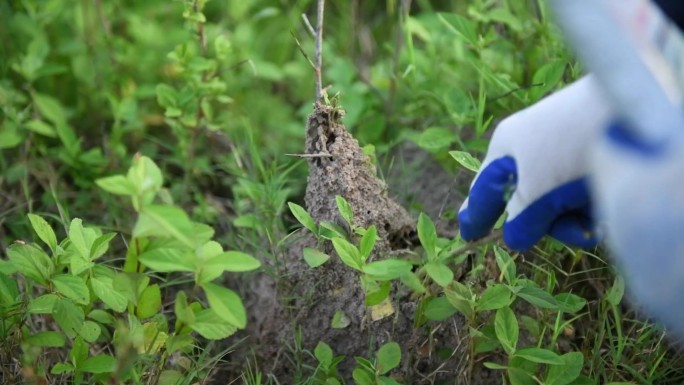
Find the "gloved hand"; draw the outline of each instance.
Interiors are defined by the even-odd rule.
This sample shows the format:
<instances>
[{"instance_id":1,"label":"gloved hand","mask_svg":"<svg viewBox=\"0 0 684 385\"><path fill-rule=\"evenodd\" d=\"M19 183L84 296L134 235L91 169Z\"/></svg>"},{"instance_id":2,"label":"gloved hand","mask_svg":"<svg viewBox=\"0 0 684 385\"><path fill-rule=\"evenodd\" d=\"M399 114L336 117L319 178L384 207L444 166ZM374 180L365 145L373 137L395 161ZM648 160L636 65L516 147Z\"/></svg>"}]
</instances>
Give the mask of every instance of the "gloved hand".
<instances>
[{"instance_id":1,"label":"gloved hand","mask_svg":"<svg viewBox=\"0 0 684 385\"><path fill-rule=\"evenodd\" d=\"M471 186L470 194L459 211L460 231L463 239L472 240L486 236L505 209L508 215L504 227L504 241L510 247L517 250L527 250L547 234L561 241L578 246L588 247L597 244L597 239L593 232L586 179L588 168L588 150L608 124L611 112L594 79L589 75L502 121L496 129L481 168Z\"/></svg>"},{"instance_id":2,"label":"gloved hand","mask_svg":"<svg viewBox=\"0 0 684 385\"><path fill-rule=\"evenodd\" d=\"M645 310L675 332L678 337L684 337L684 233L684 128L667 142L657 146L646 146L619 125L613 125L605 136L598 141L593 152L589 180L590 191L594 199L597 218L606 229L606 243L626 279L628 290Z\"/></svg>"}]
</instances>

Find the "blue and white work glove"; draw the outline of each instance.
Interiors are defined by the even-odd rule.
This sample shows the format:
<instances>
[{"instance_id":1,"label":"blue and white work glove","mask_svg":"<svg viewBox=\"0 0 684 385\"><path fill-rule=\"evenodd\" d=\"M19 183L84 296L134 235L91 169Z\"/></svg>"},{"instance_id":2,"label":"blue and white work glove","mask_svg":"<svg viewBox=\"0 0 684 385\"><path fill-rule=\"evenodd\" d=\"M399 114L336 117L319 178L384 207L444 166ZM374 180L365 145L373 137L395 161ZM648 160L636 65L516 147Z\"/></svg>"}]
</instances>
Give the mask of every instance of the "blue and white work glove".
<instances>
[{"instance_id":1,"label":"blue and white work glove","mask_svg":"<svg viewBox=\"0 0 684 385\"><path fill-rule=\"evenodd\" d=\"M644 146L623 127L614 124L602 139L598 141L592 156L592 165L589 179L590 190L594 199L597 218L606 229L605 241L628 283L629 291L648 313L653 315L679 337L684 336L684 136L684 127L677 136L659 146Z\"/></svg>"},{"instance_id":2,"label":"blue and white work glove","mask_svg":"<svg viewBox=\"0 0 684 385\"><path fill-rule=\"evenodd\" d=\"M589 75L531 106L512 115L501 122L494 133L485 159L471 186L469 195L459 211L460 232L463 239L474 240L487 235L503 212L507 211L507 217L503 230L505 243L515 250L527 250L547 234L563 242L577 246L590 247L598 242L591 219L590 204L587 187L589 144L594 143L607 125L612 115L606 101L594 79Z\"/></svg>"}]
</instances>

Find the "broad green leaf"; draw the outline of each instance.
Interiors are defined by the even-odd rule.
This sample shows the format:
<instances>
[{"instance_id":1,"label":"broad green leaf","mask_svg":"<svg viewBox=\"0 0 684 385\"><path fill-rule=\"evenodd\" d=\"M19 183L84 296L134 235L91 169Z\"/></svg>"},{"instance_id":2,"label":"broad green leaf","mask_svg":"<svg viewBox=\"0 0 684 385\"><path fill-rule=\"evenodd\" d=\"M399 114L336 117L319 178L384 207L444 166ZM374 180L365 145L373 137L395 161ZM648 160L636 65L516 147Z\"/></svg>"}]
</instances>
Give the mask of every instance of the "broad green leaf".
<instances>
[{"instance_id":1,"label":"broad green leaf","mask_svg":"<svg viewBox=\"0 0 684 385\"><path fill-rule=\"evenodd\" d=\"M331 327L334 329L341 329L345 328L350 325L351 321L351 319L341 310L337 310L334 314L332 319L331 322Z\"/></svg>"},{"instance_id":2,"label":"broad green leaf","mask_svg":"<svg viewBox=\"0 0 684 385\"><path fill-rule=\"evenodd\" d=\"M318 267L323 264L329 260L330 256L316 249L305 247L303 250L303 257L306 263L312 268Z\"/></svg>"},{"instance_id":3,"label":"broad green leaf","mask_svg":"<svg viewBox=\"0 0 684 385\"><path fill-rule=\"evenodd\" d=\"M168 338L168 334L160 329L156 322L148 322L143 325L144 335L144 342L140 351L142 353L155 354L165 345Z\"/></svg>"},{"instance_id":4,"label":"broad green leaf","mask_svg":"<svg viewBox=\"0 0 684 385\"><path fill-rule=\"evenodd\" d=\"M195 253L201 261L206 261L224 252L223 247L216 241L211 240L206 242L196 249Z\"/></svg>"},{"instance_id":5,"label":"broad green leaf","mask_svg":"<svg viewBox=\"0 0 684 385\"><path fill-rule=\"evenodd\" d=\"M196 313L194 317L194 321L189 325L191 329L195 331L205 338L212 340L217 340L227 338L236 332L237 328L231 323L225 320L221 317L212 309L203 309Z\"/></svg>"},{"instance_id":6,"label":"broad green leaf","mask_svg":"<svg viewBox=\"0 0 684 385\"><path fill-rule=\"evenodd\" d=\"M54 253L56 249L57 245L57 241L56 236L53 230L49 224L41 217L37 215L33 214L28 214L28 217L34 230L39 237L50 249Z\"/></svg>"},{"instance_id":7,"label":"broad green leaf","mask_svg":"<svg viewBox=\"0 0 684 385\"><path fill-rule=\"evenodd\" d=\"M178 334L170 336L166 340L166 349L169 354L173 354L174 352L182 350L191 346L195 343L195 338L190 334ZM223 324L230 325L225 321L224 321L212 312L214 317L221 323ZM238 330L231 326L233 331ZM208 338L204 334L203 337ZM202 312L206 310L199 310Z\"/></svg>"},{"instance_id":8,"label":"broad green leaf","mask_svg":"<svg viewBox=\"0 0 684 385\"><path fill-rule=\"evenodd\" d=\"M89 304L90 294L83 277L67 274L60 274L52 277L51 280L57 291L64 295L64 296L73 300L79 304L85 305Z\"/></svg>"},{"instance_id":9,"label":"broad green leaf","mask_svg":"<svg viewBox=\"0 0 684 385\"><path fill-rule=\"evenodd\" d=\"M74 218L71 222L69 229L69 238L72 244L83 258L89 259L90 255L90 250L92 245L88 244L86 238L85 231L80 218Z\"/></svg>"},{"instance_id":10,"label":"broad green leaf","mask_svg":"<svg viewBox=\"0 0 684 385\"><path fill-rule=\"evenodd\" d=\"M71 300L67 298L60 298L55 301L54 307L52 313L53 317L67 336L70 338L74 338L81 329L85 318L85 316L82 308L78 306Z\"/></svg>"},{"instance_id":11,"label":"broad green leaf","mask_svg":"<svg viewBox=\"0 0 684 385\"><path fill-rule=\"evenodd\" d=\"M141 211L136 224L133 230L133 237L170 237L179 241L188 247L194 249L195 243L191 236L193 229L193 224L185 212L179 208L174 206L156 205L147 205Z\"/></svg>"},{"instance_id":12,"label":"broad green leaf","mask_svg":"<svg viewBox=\"0 0 684 385\"><path fill-rule=\"evenodd\" d=\"M547 385L568 385L580 376L584 362L584 358L581 352L571 352L565 354L560 357L564 364L550 366L544 382Z\"/></svg>"},{"instance_id":13,"label":"broad green leaf","mask_svg":"<svg viewBox=\"0 0 684 385\"><path fill-rule=\"evenodd\" d=\"M132 196L136 194L136 190L130 180L123 175L114 175L108 177L100 178L95 181L96 185L105 191L112 194L119 195L128 196Z\"/></svg>"},{"instance_id":14,"label":"broad green leaf","mask_svg":"<svg viewBox=\"0 0 684 385\"><path fill-rule=\"evenodd\" d=\"M204 267L219 269L222 271L239 272L243 272L255 270L261 266L260 261L248 254L236 251L226 251L210 259L204 263Z\"/></svg>"},{"instance_id":15,"label":"broad green leaf","mask_svg":"<svg viewBox=\"0 0 684 385\"><path fill-rule=\"evenodd\" d=\"M141 294L138 303L136 307L136 316L140 319L150 318L155 315L160 311L161 307L161 293L160 288L158 284L153 284L146 287Z\"/></svg>"},{"instance_id":16,"label":"broad green leaf","mask_svg":"<svg viewBox=\"0 0 684 385\"><path fill-rule=\"evenodd\" d=\"M428 151L436 151L449 146L453 143L457 141L458 137L453 131L453 130L441 127L429 127L422 132L418 138L417 143L418 146Z\"/></svg>"},{"instance_id":17,"label":"broad green leaf","mask_svg":"<svg viewBox=\"0 0 684 385\"><path fill-rule=\"evenodd\" d=\"M357 248L346 240L341 238L334 238L332 241L335 250L342 261L347 265L357 270L361 270L362 266L361 257Z\"/></svg>"},{"instance_id":18,"label":"broad green leaf","mask_svg":"<svg viewBox=\"0 0 684 385\"><path fill-rule=\"evenodd\" d=\"M496 284L489 287L482 294L477 303L477 307L478 311L496 310L509 305L511 301L511 291L504 285L500 284Z\"/></svg>"},{"instance_id":19,"label":"broad green leaf","mask_svg":"<svg viewBox=\"0 0 684 385\"><path fill-rule=\"evenodd\" d=\"M70 373L74 371L74 367L71 364L67 363L58 363L54 365L50 371L51 374L59 374Z\"/></svg>"},{"instance_id":20,"label":"broad green leaf","mask_svg":"<svg viewBox=\"0 0 684 385\"><path fill-rule=\"evenodd\" d=\"M35 92L37 93L33 93L33 100L43 118L48 120L55 124L63 124L67 122L66 114L62 106L59 101L55 98L48 95L42 94Z\"/></svg>"},{"instance_id":21,"label":"broad green leaf","mask_svg":"<svg viewBox=\"0 0 684 385\"><path fill-rule=\"evenodd\" d=\"M6 275L0 272L0 310L5 306L11 306L19 301L19 291L17 282ZM30 309L30 303L35 301L35 299L28 304Z\"/></svg>"},{"instance_id":22,"label":"broad green leaf","mask_svg":"<svg viewBox=\"0 0 684 385\"><path fill-rule=\"evenodd\" d=\"M121 312L125 311L128 303L128 300L126 296L113 289L113 282L112 278L101 276L98 277L92 277L90 281L91 286L96 296L112 309L117 312Z\"/></svg>"},{"instance_id":23,"label":"broad green leaf","mask_svg":"<svg viewBox=\"0 0 684 385\"><path fill-rule=\"evenodd\" d=\"M445 288L445 294L450 304L468 319L472 319L475 314L475 302L471 290L466 286L454 280L450 288Z\"/></svg>"},{"instance_id":24,"label":"broad green leaf","mask_svg":"<svg viewBox=\"0 0 684 385\"><path fill-rule=\"evenodd\" d=\"M55 303L59 297L55 294L44 294L44 295L31 299L27 307L27 311L32 314L51 314L53 310Z\"/></svg>"},{"instance_id":25,"label":"broad green leaf","mask_svg":"<svg viewBox=\"0 0 684 385\"><path fill-rule=\"evenodd\" d=\"M416 275L416 274L412 272L407 273L400 276L400 281L410 289L414 292L418 293L422 293L426 292L426 288L423 285L421 281Z\"/></svg>"},{"instance_id":26,"label":"broad green leaf","mask_svg":"<svg viewBox=\"0 0 684 385\"><path fill-rule=\"evenodd\" d=\"M443 287L449 285L453 280L453 271L447 266L441 263L433 262L428 262L425 266L426 271L429 276L438 284Z\"/></svg>"},{"instance_id":27,"label":"broad green leaf","mask_svg":"<svg viewBox=\"0 0 684 385\"><path fill-rule=\"evenodd\" d=\"M114 290L125 296L132 304L137 304L140 297L144 289L148 286L150 278L146 274L138 273L123 272L115 275L112 281L112 285Z\"/></svg>"},{"instance_id":28,"label":"broad green leaf","mask_svg":"<svg viewBox=\"0 0 684 385\"><path fill-rule=\"evenodd\" d=\"M418 220L417 227L418 236L421 243L427 255L429 261L433 261L436 257L437 253L436 252L437 239L436 230L434 224L427 214L421 213Z\"/></svg>"},{"instance_id":29,"label":"broad green leaf","mask_svg":"<svg viewBox=\"0 0 684 385\"><path fill-rule=\"evenodd\" d=\"M207 242L213 238L215 231L211 226L202 223L194 222L192 224L193 228L193 232L192 234L195 244L203 244Z\"/></svg>"},{"instance_id":30,"label":"broad green leaf","mask_svg":"<svg viewBox=\"0 0 684 385\"><path fill-rule=\"evenodd\" d=\"M353 370L352 375L353 380L355 385L374 385L376 384L373 377L371 373L359 367L358 367Z\"/></svg>"},{"instance_id":31,"label":"broad green leaf","mask_svg":"<svg viewBox=\"0 0 684 385\"><path fill-rule=\"evenodd\" d=\"M182 384L185 376L181 371L177 370L173 370L167 369L169 370L164 370L159 374L158 385L173 385Z\"/></svg>"},{"instance_id":32,"label":"broad green leaf","mask_svg":"<svg viewBox=\"0 0 684 385\"><path fill-rule=\"evenodd\" d=\"M442 321L447 319L454 315L458 311L449 301L446 297L437 297L429 300L428 304L425 306L424 313L425 317L429 320L436 321Z\"/></svg>"},{"instance_id":33,"label":"broad green leaf","mask_svg":"<svg viewBox=\"0 0 684 385\"><path fill-rule=\"evenodd\" d=\"M327 222L321 222L320 225L319 234L322 239L332 240L336 238L340 238L345 239L347 236L347 231L339 225L335 223Z\"/></svg>"},{"instance_id":34,"label":"broad green leaf","mask_svg":"<svg viewBox=\"0 0 684 385\"><path fill-rule=\"evenodd\" d=\"M100 326L96 323L92 321L86 320L83 324L81 328L78 333L86 342L93 343L97 340L100 335L101 331Z\"/></svg>"},{"instance_id":35,"label":"broad green leaf","mask_svg":"<svg viewBox=\"0 0 684 385\"><path fill-rule=\"evenodd\" d=\"M391 287L390 281L378 282L367 276L362 276L361 280L366 294L364 302L366 306L371 307L378 305L387 299L390 293Z\"/></svg>"},{"instance_id":36,"label":"broad green leaf","mask_svg":"<svg viewBox=\"0 0 684 385\"><path fill-rule=\"evenodd\" d=\"M95 239L95 240L91 246L90 253L90 259L93 260L99 258L105 254L109 248L109 244L113 238L118 234L111 232L102 235Z\"/></svg>"},{"instance_id":37,"label":"broad green leaf","mask_svg":"<svg viewBox=\"0 0 684 385\"><path fill-rule=\"evenodd\" d=\"M346 222L351 226L354 224L353 219L353 210L351 206L343 196L337 195L335 198L339 213Z\"/></svg>"},{"instance_id":38,"label":"broad green leaf","mask_svg":"<svg viewBox=\"0 0 684 385\"><path fill-rule=\"evenodd\" d=\"M359 251L361 255L362 260L366 261L371 254L377 240L377 228L373 225L367 229L361 239L359 245Z\"/></svg>"},{"instance_id":39,"label":"broad green leaf","mask_svg":"<svg viewBox=\"0 0 684 385\"><path fill-rule=\"evenodd\" d=\"M449 154L462 166L470 171L477 172L481 166L480 161L475 158L467 152L463 151L450 151Z\"/></svg>"},{"instance_id":40,"label":"broad green leaf","mask_svg":"<svg viewBox=\"0 0 684 385\"><path fill-rule=\"evenodd\" d=\"M171 85L161 83L156 86L157 101L159 105L166 108L178 106L178 93Z\"/></svg>"},{"instance_id":41,"label":"broad green leaf","mask_svg":"<svg viewBox=\"0 0 684 385\"><path fill-rule=\"evenodd\" d=\"M604 297L606 301L610 304L614 306L618 306L622 300L624 295L625 287L624 279L620 275L616 276L616 277L612 287L608 290Z\"/></svg>"},{"instance_id":42,"label":"broad green leaf","mask_svg":"<svg viewBox=\"0 0 684 385\"><path fill-rule=\"evenodd\" d=\"M523 358L529 361L542 364L557 365L563 365L564 361L560 357L559 355L551 351L546 349L530 347L531 348L524 348L519 350L515 352L515 357Z\"/></svg>"},{"instance_id":43,"label":"broad green leaf","mask_svg":"<svg viewBox=\"0 0 684 385\"><path fill-rule=\"evenodd\" d=\"M225 287L210 283L204 283L201 285L204 290L211 308L215 311L218 316L234 325L235 326L242 329L246 326L247 319L245 309L241 299L235 292Z\"/></svg>"},{"instance_id":44,"label":"broad green leaf","mask_svg":"<svg viewBox=\"0 0 684 385\"><path fill-rule=\"evenodd\" d=\"M32 279L41 284L45 285L54 268L53 262L45 252L35 244L13 244L8 247L6 251L10 261L16 271L27 277Z\"/></svg>"},{"instance_id":45,"label":"broad green leaf","mask_svg":"<svg viewBox=\"0 0 684 385\"><path fill-rule=\"evenodd\" d=\"M57 136L55 128L44 121L36 119L32 119L24 124L27 129L36 133L42 135L53 138Z\"/></svg>"},{"instance_id":46,"label":"broad green leaf","mask_svg":"<svg viewBox=\"0 0 684 385\"><path fill-rule=\"evenodd\" d=\"M87 314L87 318L97 321L99 323L106 325L112 325L116 322L116 318L107 311L100 309L94 309Z\"/></svg>"},{"instance_id":47,"label":"broad green leaf","mask_svg":"<svg viewBox=\"0 0 684 385\"><path fill-rule=\"evenodd\" d=\"M519 335L519 329L517 320L512 310L508 307L505 307L497 310L494 323L495 327L495 331L497 338L508 355L511 355L515 353Z\"/></svg>"},{"instance_id":48,"label":"broad green leaf","mask_svg":"<svg viewBox=\"0 0 684 385\"><path fill-rule=\"evenodd\" d=\"M34 346L45 347L62 347L66 344L66 339L63 334L58 332L52 331L37 332L39 333L28 335L24 340L30 344Z\"/></svg>"},{"instance_id":49,"label":"broad green leaf","mask_svg":"<svg viewBox=\"0 0 684 385\"><path fill-rule=\"evenodd\" d=\"M143 252L138 258L138 260L147 267L158 272L180 272L185 271L190 272L194 272L196 268L195 263L195 256L193 252L189 250L185 250L177 248L156 248Z\"/></svg>"},{"instance_id":50,"label":"broad green leaf","mask_svg":"<svg viewBox=\"0 0 684 385\"><path fill-rule=\"evenodd\" d=\"M546 309L558 309L559 306L555 298L548 292L540 288L534 287L523 287L515 294L519 297L523 299L533 305L539 308Z\"/></svg>"},{"instance_id":51,"label":"broad green leaf","mask_svg":"<svg viewBox=\"0 0 684 385\"><path fill-rule=\"evenodd\" d=\"M568 293L561 293L554 297L558 304L559 310L568 313L575 313L579 311L586 306L587 302L585 299L578 296L574 294Z\"/></svg>"},{"instance_id":52,"label":"broad green leaf","mask_svg":"<svg viewBox=\"0 0 684 385\"><path fill-rule=\"evenodd\" d=\"M494 247L494 251L497 264L504 277L505 281L512 285L517 274L515 262L511 256L503 249L495 245Z\"/></svg>"},{"instance_id":53,"label":"broad green leaf","mask_svg":"<svg viewBox=\"0 0 684 385\"><path fill-rule=\"evenodd\" d=\"M163 176L159 168L151 158L144 156L135 156L132 167L128 171L127 176L126 176L135 189L137 195L142 198L142 204L145 206L150 203L151 203L157 193L161 188L163 184ZM136 211L140 209L140 207L136 207Z\"/></svg>"},{"instance_id":54,"label":"broad green leaf","mask_svg":"<svg viewBox=\"0 0 684 385\"><path fill-rule=\"evenodd\" d=\"M292 202L288 202L288 205L292 213L295 217L303 226L316 235L318 234L318 229L315 222L308 212L301 206L296 204Z\"/></svg>"},{"instance_id":55,"label":"broad green leaf","mask_svg":"<svg viewBox=\"0 0 684 385\"><path fill-rule=\"evenodd\" d=\"M508 367L507 370L508 377L511 385L536 385L538 384L535 380L530 373L523 369L516 367Z\"/></svg>"},{"instance_id":56,"label":"broad green leaf","mask_svg":"<svg viewBox=\"0 0 684 385\"><path fill-rule=\"evenodd\" d=\"M452 32L469 45L474 46L478 46L478 35L477 28L474 22L466 18L455 13L438 13L437 16L440 21Z\"/></svg>"},{"instance_id":57,"label":"broad green leaf","mask_svg":"<svg viewBox=\"0 0 684 385\"><path fill-rule=\"evenodd\" d=\"M385 374L399 365L401 360L401 350L399 346L396 342L389 342L380 347L377 353L377 358L376 369L379 374Z\"/></svg>"},{"instance_id":58,"label":"broad green leaf","mask_svg":"<svg viewBox=\"0 0 684 385\"><path fill-rule=\"evenodd\" d=\"M334 354L330 346L323 342L324 341L319 341L314 351L314 355L319 362L326 368L328 368L332 362Z\"/></svg>"},{"instance_id":59,"label":"broad green leaf","mask_svg":"<svg viewBox=\"0 0 684 385\"><path fill-rule=\"evenodd\" d=\"M397 279L406 274L411 272L412 267L411 263L405 260L391 259L384 260L368 263L367 265L363 266L362 271L376 279L381 280L390 280Z\"/></svg>"},{"instance_id":60,"label":"broad green leaf","mask_svg":"<svg viewBox=\"0 0 684 385\"><path fill-rule=\"evenodd\" d=\"M116 359L109 355L102 354L91 357L87 359L78 366L79 370L86 373L93 373L97 374L102 373L110 373L114 371L116 367Z\"/></svg>"}]
</instances>

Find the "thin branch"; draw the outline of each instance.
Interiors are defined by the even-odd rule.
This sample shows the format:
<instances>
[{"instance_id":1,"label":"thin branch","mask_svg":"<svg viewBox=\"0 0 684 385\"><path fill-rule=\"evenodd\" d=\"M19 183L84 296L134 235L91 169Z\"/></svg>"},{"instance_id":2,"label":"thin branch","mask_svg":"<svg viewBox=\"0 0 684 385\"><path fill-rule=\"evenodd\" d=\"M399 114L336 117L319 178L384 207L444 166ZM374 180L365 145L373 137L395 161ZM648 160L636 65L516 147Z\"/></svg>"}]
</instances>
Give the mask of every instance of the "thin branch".
<instances>
[{"instance_id":1,"label":"thin branch","mask_svg":"<svg viewBox=\"0 0 684 385\"><path fill-rule=\"evenodd\" d=\"M290 31L291 34L300 51L316 72L317 67L309 57L308 55L300 43L293 31Z\"/></svg>"},{"instance_id":2,"label":"thin branch","mask_svg":"<svg viewBox=\"0 0 684 385\"><path fill-rule=\"evenodd\" d=\"M303 12L301 16L302 18L304 23L312 37L316 38L316 32L310 22L306 14L304 13Z\"/></svg>"},{"instance_id":3,"label":"thin branch","mask_svg":"<svg viewBox=\"0 0 684 385\"><path fill-rule=\"evenodd\" d=\"M284 154L287 156L303 158L320 158L333 157L333 155L329 153L315 153L311 154Z\"/></svg>"},{"instance_id":4,"label":"thin branch","mask_svg":"<svg viewBox=\"0 0 684 385\"><path fill-rule=\"evenodd\" d=\"M473 250L477 248L482 245L499 240L504 236L502 230L498 229L499 230L494 230L488 235L484 237L474 241L470 242L463 246L455 250L451 255L456 256L460 255Z\"/></svg>"},{"instance_id":5,"label":"thin branch","mask_svg":"<svg viewBox=\"0 0 684 385\"><path fill-rule=\"evenodd\" d=\"M324 10L325 0L318 0L317 7L317 22L315 40L315 57L316 87L316 101L319 101L321 99L323 90L322 87L322 52L323 30L323 24Z\"/></svg>"}]
</instances>

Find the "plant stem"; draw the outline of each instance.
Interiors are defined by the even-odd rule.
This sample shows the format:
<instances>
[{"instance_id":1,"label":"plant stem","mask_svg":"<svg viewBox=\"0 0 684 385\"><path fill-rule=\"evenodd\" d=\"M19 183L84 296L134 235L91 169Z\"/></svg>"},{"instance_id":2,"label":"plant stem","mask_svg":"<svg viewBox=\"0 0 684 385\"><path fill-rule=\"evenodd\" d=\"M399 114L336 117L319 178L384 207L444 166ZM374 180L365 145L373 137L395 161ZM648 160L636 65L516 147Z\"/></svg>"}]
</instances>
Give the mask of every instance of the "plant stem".
<instances>
[{"instance_id":1,"label":"plant stem","mask_svg":"<svg viewBox=\"0 0 684 385\"><path fill-rule=\"evenodd\" d=\"M315 64L316 86L316 102L320 101L322 97L322 51L323 29L323 21L325 0L318 0L317 7L317 21L315 37Z\"/></svg>"}]
</instances>

